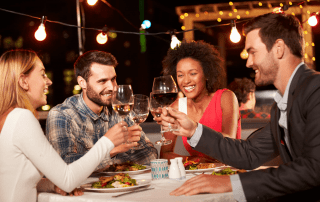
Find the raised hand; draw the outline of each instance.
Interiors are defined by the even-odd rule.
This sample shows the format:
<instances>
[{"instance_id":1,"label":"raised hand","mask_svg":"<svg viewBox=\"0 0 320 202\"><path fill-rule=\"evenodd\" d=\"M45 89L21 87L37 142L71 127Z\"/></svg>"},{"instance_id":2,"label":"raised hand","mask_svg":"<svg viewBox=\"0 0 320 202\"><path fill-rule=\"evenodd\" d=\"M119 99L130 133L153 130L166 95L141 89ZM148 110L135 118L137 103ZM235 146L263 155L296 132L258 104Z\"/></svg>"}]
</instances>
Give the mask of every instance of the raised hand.
<instances>
[{"instance_id":1,"label":"raised hand","mask_svg":"<svg viewBox=\"0 0 320 202\"><path fill-rule=\"evenodd\" d=\"M161 117L162 119L161 124L164 130L166 130L168 127L170 123L171 127L173 125L177 125L174 127L178 127L179 129L180 130L176 131L171 132L176 135L190 137L193 135L196 129L198 124L192 120L185 114L182 112L180 112L170 107L167 108L169 109L163 108L162 111Z\"/></svg>"},{"instance_id":2,"label":"raised hand","mask_svg":"<svg viewBox=\"0 0 320 202\"><path fill-rule=\"evenodd\" d=\"M116 147L121 144L126 142L128 139L129 134L128 130L128 126L126 122L122 121L120 122L112 127L112 128L108 130L104 136L108 137L113 143L115 147Z\"/></svg>"}]
</instances>

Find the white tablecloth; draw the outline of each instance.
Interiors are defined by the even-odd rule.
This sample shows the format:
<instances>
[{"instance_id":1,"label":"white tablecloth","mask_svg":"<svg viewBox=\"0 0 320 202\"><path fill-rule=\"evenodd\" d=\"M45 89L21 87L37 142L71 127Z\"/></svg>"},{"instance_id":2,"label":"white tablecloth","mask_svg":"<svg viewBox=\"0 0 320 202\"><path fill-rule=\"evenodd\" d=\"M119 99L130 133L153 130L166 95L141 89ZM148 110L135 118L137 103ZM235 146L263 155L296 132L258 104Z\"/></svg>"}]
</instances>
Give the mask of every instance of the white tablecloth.
<instances>
[{"instance_id":1,"label":"white tablecloth","mask_svg":"<svg viewBox=\"0 0 320 202\"><path fill-rule=\"evenodd\" d=\"M202 194L191 196L171 196L169 193L183 184L185 180L178 181L169 179L159 180L151 181L151 185L149 187L155 188L150 190L134 193L133 193L115 198L112 198L113 195L117 195L123 192L111 193L86 192L81 196L62 196L58 194L52 193L38 193L38 202L103 202L107 201L122 202L133 202L137 201L142 202L155 202L159 201L172 202L187 202L222 201L228 202L230 201L235 202L232 192L225 193L219 194ZM135 175L131 175L132 178L137 179L151 179L151 172ZM91 177L83 183L86 183L94 181L98 181L98 178ZM187 174L187 179L192 178L196 174Z\"/></svg>"}]
</instances>

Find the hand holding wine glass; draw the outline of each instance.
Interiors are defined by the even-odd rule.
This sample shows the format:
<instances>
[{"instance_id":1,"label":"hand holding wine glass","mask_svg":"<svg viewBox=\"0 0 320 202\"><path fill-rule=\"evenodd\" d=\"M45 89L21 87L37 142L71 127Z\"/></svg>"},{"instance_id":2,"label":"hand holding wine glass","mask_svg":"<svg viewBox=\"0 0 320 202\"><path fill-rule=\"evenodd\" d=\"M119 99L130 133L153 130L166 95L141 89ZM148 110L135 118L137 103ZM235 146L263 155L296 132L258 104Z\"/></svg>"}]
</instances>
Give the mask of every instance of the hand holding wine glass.
<instances>
[{"instance_id":1,"label":"hand holding wine glass","mask_svg":"<svg viewBox=\"0 0 320 202\"><path fill-rule=\"evenodd\" d=\"M117 112L120 118L119 122L123 121L126 116L132 111L134 103L134 100L133 93L131 85L118 85L114 87L112 95L112 106L115 112ZM128 140L127 143L129 144L133 143Z\"/></svg>"},{"instance_id":2,"label":"hand holding wine glass","mask_svg":"<svg viewBox=\"0 0 320 202\"><path fill-rule=\"evenodd\" d=\"M171 105L176 99L177 98L178 90L177 86L172 76L170 75L166 75L168 76L162 76L154 78L153 86L152 91L152 97L157 103L161 105L161 107L167 107ZM161 128L161 135L162 136L161 140L156 142L156 144L164 145L169 144L173 143L172 142L171 140L166 140L163 134L165 132L172 131L172 129L169 124L169 130L165 131L164 132Z\"/></svg>"},{"instance_id":3,"label":"hand holding wine glass","mask_svg":"<svg viewBox=\"0 0 320 202\"><path fill-rule=\"evenodd\" d=\"M135 124L139 125L144 122L147 118L149 114L149 97L145 95L139 94L135 94L134 97L134 101L133 110L130 114L130 115L132 119ZM139 144L131 149L139 150L138 149L143 149L143 145L141 145L138 143Z\"/></svg>"},{"instance_id":4,"label":"hand holding wine glass","mask_svg":"<svg viewBox=\"0 0 320 202\"><path fill-rule=\"evenodd\" d=\"M118 85L114 87L114 88L112 96L112 106L114 110L115 111L119 114L121 121L129 114L133 107L134 102L133 93L131 85Z\"/></svg>"}]
</instances>

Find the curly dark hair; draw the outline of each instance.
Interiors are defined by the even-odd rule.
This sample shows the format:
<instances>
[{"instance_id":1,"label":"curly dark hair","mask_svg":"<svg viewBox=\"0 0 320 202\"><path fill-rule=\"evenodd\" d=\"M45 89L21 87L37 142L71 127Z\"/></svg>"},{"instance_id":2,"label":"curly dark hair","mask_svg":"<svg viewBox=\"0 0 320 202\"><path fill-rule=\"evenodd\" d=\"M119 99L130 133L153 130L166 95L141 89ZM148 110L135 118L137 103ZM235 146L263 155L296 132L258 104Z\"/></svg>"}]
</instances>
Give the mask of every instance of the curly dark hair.
<instances>
[{"instance_id":1,"label":"curly dark hair","mask_svg":"<svg viewBox=\"0 0 320 202\"><path fill-rule=\"evenodd\" d=\"M180 46L173 49L170 48L167 52L167 54L162 61L163 69L162 71L164 75L172 75L176 83L177 81L177 75L176 71L177 63L182 59L187 58L191 58L197 61L201 64L205 76L207 80L206 87L209 93L212 93L219 89L224 88L226 83L226 74L225 69L223 66L223 61L217 49L212 45L203 41L195 41L189 42L183 41Z\"/></svg>"},{"instance_id":2,"label":"curly dark hair","mask_svg":"<svg viewBox=\"0 0 320 202\"><path fill-rule=\"evenodd\" d=\"M236 78L228 85L228 89L234 92L238 100L239 105L240 107L241 103L246 103L248 100L248 94L251 92L255 92L256 88L256 86L253 81L247 78L241 78L243 79Z\"/></svg>"}]
</instances>

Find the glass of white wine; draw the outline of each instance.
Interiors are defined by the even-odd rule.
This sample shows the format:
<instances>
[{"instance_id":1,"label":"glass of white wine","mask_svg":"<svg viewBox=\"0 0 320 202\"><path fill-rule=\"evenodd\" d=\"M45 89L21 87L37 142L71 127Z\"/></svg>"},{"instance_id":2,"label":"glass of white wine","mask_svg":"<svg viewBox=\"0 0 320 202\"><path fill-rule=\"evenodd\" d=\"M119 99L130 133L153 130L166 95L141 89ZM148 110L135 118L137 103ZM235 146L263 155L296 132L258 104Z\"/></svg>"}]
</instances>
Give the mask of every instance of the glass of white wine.
<instances>
[{"instance_id":1,"label":"glass of white wine","mask_svg":"<svg viewBox=\"0 0 320 202\"><path fill-rule=\"evenodd\" d=\"M112 97L112 106L115 112L117 112L120 117L121 120L119 121L123 121L124 119L132 110L134 103L133 91L131 85L118 85L114 87Z\"/></svg>"},{"instance_id":2,"label":"glass of white wine","mask_svg":"<svg viewBox=\"0 0 320 202\"><path fill-rule=\"evenodd\" d=\"M134 103L132 111L130 114L132 120L135 124L139 125L144 122L147 118L149 114L149 97L145 95L139 94L135 94L134 97ZM131 149L136 150L144 148L143 145L139 144Z\"/></svg>"}]
</instances>

